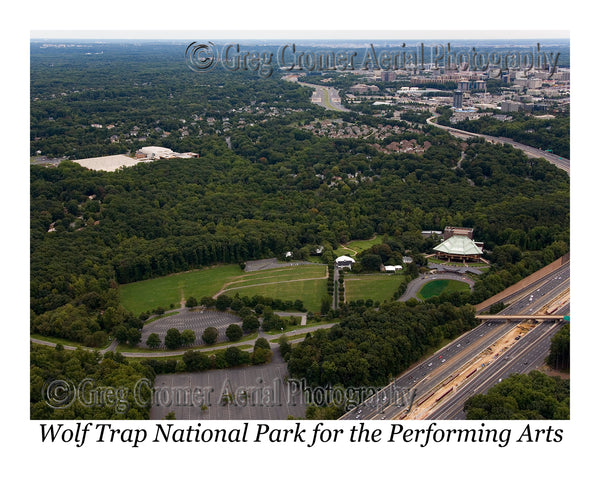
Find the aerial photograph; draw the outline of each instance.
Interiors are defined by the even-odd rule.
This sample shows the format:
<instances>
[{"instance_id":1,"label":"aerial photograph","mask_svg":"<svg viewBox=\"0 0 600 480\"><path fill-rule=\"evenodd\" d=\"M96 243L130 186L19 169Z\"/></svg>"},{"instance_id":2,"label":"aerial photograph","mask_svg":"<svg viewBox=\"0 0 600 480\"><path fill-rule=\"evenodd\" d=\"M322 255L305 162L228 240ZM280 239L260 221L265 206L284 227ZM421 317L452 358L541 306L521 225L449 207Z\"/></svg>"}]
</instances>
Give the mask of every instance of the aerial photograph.
<instances>
[{"instance_id":1,"label":"aerial photograph","mask_svg":"<svg viewBox=\"0 0 600 480\"><path fill-rule=\"evenodd\" d=\"M31 32L29 47L29 176L30 420L36 420L327 420L356 421L464 420L565 420L570 419L570 36L476 37L469 35L376 38L233 36L123 38L111 31L96 38Z\"/></svg>"}]
</instances>

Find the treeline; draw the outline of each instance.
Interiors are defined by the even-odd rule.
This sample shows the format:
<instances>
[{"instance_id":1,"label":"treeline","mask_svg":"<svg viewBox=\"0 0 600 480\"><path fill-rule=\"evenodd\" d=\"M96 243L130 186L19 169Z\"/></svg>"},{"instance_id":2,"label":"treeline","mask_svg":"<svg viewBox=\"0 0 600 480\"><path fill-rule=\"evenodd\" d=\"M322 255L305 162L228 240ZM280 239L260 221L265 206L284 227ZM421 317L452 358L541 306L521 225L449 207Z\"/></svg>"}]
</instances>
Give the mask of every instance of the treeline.
<instances>
[{"instance_id":1,"label":"treeline","mask_svg":"<svg viewBox=\"0 0 600 480\"><path fill-rule=\"evenodd\" d=\"M550 150L555 154L566 158L570 158L570 116L558 116L552 119L541 119L516 113L511 121L502 121L491 116L483 116L476 120L466 120L452 124L453 127L471 132L506 138L543 150Z\"/></svg>"},{"instance_id":2,"label":"treeline","mask_svg":"<svg viewBox=\"0 0 600 480\"><path fill-rule=\"evenodd\" d=\"M372 308L343 306L340 310L340 323L328 330L318 330L292 349L287 359L290 376L294 378L305 379L308 385L379 386L386 384L390 378L399 374L424 355L429 349L438 347L444 339L453 338L478 324L471 306L455 307L449 304L436 305L424 304L409 306L402 303L387 303L376 310Z\"/></svg>"},{"instance_id":3,"label":"treeline","mask_svg":"<svg viewBox=\"0 0 600 480\"><path fill-rule=\"evenodd\" d=\"M272 356L271 348L269 343L264 337L259 337L255 342L251 352L249 352L238 347L232 346L225 349L214 352L204 352L197 350L187 350L183 355L181 359L159 359L151 358L140 360L141 364L152 369L155 374L165 374L203 371L213 369L221 369L245 365L257 365L267 363L271 360Z\"/></svg>"},{"instance_id":4,"label":"treeline","mask_svg":"<svg viewBox=\"0 0 600 480\"><path fill-rule=\"evenodd\" d=\"M568 370L570 367L570 324L567 323L554 335L551 341L550 354L546 360L546 364L554 369L563 370Z\"/></svg>"},{"instance_id":5,"label":"treeline","mask_svg":"<svg viewBox=\"0 0 600 480\"><path fill-rule=\"evenodd\" d=\"M528 374L513 374L491 388L486 394L473 396L466 401L464 408L468 420L568 420L570 416L570 381L555 377L549 376L537 371L533 371Z\"/></svg>"},{"instance_id":6,"label":"treeline","mask_svg":"<svg viewBox=\"0 0 600 480\"><path fill-rule=\"evenodd\" d=\"M108 352L102 356L99 352L80 349L73 351L66 350L59 345L55 348L30 344L30 418L59 420L66 419L125 419L140 420L149 419L151 393L148 387L152 385L155 375L154 370L138 362L129 362L119 353Z\"/></svg>"}]
</instances>

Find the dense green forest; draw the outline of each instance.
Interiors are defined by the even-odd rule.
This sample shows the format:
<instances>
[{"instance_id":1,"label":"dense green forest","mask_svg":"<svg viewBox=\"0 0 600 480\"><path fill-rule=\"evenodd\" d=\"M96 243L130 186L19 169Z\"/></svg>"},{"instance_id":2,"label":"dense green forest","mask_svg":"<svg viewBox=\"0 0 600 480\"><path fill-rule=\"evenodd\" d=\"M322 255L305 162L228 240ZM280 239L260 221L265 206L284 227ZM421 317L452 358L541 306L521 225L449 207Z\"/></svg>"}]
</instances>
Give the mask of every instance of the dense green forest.
<instances>
[{"instance_id":1,"label":"dense green forest","mask_svg":"<svg viewBox=\"0 0 600 480\"><path fill-rule=\"evenodd\" d=\"M105 45L89 47L95 54L85 55L86 49L44 50L32 43L31 64L31 150L50 156L79 157L131 152L146 144L199 153L199 158L162 160L114 172L90 171L66 160L54 168L32 165L30 171L31 331L73 340L100 347L119 325L129 330L141 328L140 321L120 306L117 285L218 263L240 263L247 260L281 255L285 251L323 245L329 250L352 239L370 238L374 233L383 235L394 256L428 254L433 245L421 236L419 231L453 225L473 226L476 239L483 242L494 267L478 279L473 296L453 303L479 302L562 255L569 250L569 176L543 160L530 159L510 146L496 146L477 141L462 143L440 130L426 125L409 129L401 122L357 114L329 112L310 103L310 89L274 78L264 79L250 73L216 70L200 74L185 68L181 45ZM314 120L328 117L375 126L396 125L405 129L399 134L432 144L423 154L385 153L374 148L372 139L318 137L300 127ZM110 123L119 140L112 144L105 127ZM397 133L380 141L384 144L398 137Z\"/></svg>"},{"instance_id":2,"label":"dense green forest","mask_svg":"<svg viewBox=\"0 0 600 480\"><path fill-rule=\"evenodd\" d=\"M555 369L562 370L568 370L570 367L570 324L566 323L561 329L561 330L554 335L551 342L550 354L546 360L546 364Z\"/></svg>"},{"instance_id":3,"label":"dense green forest","mask_svg":"<svg viewBox=\"0 0 600 480\"><path fill-rule=\"evenodd\" d=\"M308 385L382 386L388 383L389 379L403 371L425 354L429 348L438 347L443 339L453 338L479 324L474 315L474 311L471 306L455 307L447 303L440 305L422 304L410 306L403 303L389 303L381 306L379 310L363 307L342 307L340 323L328 330L319 330L291 350L287 360L291 377L305 379Z\"/></svg>"},{"instance_id":4,"label":"dense green forest","mask_svg":"<svg viewBox=\"0 0 600 480\"><path fill-rule=\"evenodd\" d=\"M149 419L150 391L147 387L151 385L155 375L152 369L137 362L129 363L122 355L109 352L103 356L97 352L81 349L70 351L64 349L60 346L54 349L39 345L30 344L30 419L80 419L84 418L105 419Z\"/></svg>"},{"instance_id":5,"label":"dense green forest","mask_svg":"<svg viewBox=\"0 0 600 480\"><path fill-rule=\"evenodd\" d=\"M569 419L569 404L570 384L569 380L563 380L558 377L552 377L537 371L533 371L528 374L513 374L492 388L485 395L476 395L467 400L464 406L468 420L562 420Z\"/></svg>"}]
</instances>

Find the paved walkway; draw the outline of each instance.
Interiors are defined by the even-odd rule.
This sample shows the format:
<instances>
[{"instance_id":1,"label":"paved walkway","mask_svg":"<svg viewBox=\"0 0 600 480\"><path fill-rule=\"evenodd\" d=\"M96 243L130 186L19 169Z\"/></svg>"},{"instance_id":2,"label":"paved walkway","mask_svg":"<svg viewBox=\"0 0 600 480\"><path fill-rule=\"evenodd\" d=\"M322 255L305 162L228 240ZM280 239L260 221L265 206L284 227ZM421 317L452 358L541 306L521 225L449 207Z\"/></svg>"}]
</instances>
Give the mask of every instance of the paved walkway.
<instances>
[{"instance_id":1,"label":"paved walkway","mask_svg":"<svg viewBox=\"0 0 600 480\"><path fill-rule=\"evenodd\" d=\"M164 350L152 352L121 352L124 357L139 358L165 357L181 355L191 348L185 348L171 351ZM215 345L211 347L196 349L201 352L208 352L225 348L232 346L241 347L252 347L257 339L253 339L234 343ZM327 329L333 327L337 323L327 323L323 324L318 324L290 331L284 333L289 336L311 332L321 329ZM283 333L271 334L266 334L260 331L258 337L263 337L269 341L279 339ZM55 347L56 343L30 338L31 342L37 344ZM74 350L81 348L88 350L99 350L94 348L84 347L76 347L68 345L64 345L65 350ZM104 353L109 350L115 351L116 345L116 341L113 341L109 347L98 351ZM289 340L289 343L295 343L303 341L303 338Z\"/></svg>"},{"instance_id":2,"label":"paved walkway","mask_svg":"<svg viewBox=\"0 0 600 480\"><path fill-rule=\"evenodd\" d=\"M449 273L429 274L420 275L417 279L413 280L408 284L405 293L397 301L406 301L412 298L417 298L417 294L422 287L427 283L436 280L446 279L462 281L468 284L472 289L474 284L473 280L461 274L453 273L447 272Z\"/></svg>"}]
</instances>

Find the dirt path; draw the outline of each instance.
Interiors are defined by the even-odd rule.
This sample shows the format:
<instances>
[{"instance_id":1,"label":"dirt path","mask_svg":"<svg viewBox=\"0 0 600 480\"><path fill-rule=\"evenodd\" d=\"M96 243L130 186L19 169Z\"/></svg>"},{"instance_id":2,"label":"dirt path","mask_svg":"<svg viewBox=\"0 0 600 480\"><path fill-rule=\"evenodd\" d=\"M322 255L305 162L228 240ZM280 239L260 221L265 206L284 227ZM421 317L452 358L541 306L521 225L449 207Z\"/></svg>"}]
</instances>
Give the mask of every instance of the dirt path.
<instances>
[{"instance_id":1,"label":"dirt path","mask_svg":"<svg viewBox=\"0 0 600 480\"><path fill-rule=\"evenodd\" d=\"M242 286L238 287L226 288L229 284L230 285L237 282L228 282L220 291L216 293L213 297L215 299L224 292L228 291L254 287L259 286L280 284L283 283L287 283L303 281L307 281L327 279L328 278L328 274L322 277L308 278L288 280L273 282L268 282L256 284Z\"/></svg>"}]
</instances>

